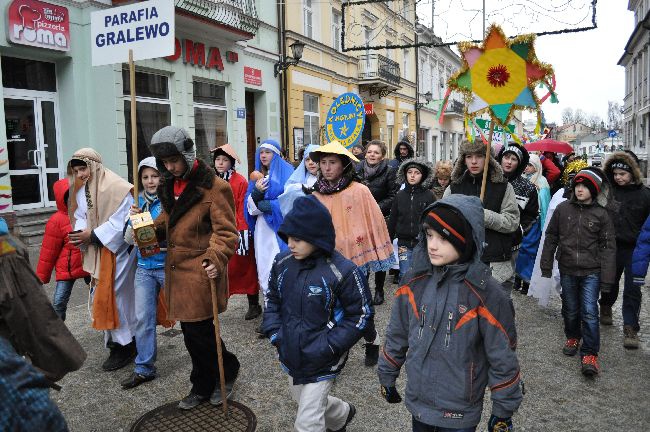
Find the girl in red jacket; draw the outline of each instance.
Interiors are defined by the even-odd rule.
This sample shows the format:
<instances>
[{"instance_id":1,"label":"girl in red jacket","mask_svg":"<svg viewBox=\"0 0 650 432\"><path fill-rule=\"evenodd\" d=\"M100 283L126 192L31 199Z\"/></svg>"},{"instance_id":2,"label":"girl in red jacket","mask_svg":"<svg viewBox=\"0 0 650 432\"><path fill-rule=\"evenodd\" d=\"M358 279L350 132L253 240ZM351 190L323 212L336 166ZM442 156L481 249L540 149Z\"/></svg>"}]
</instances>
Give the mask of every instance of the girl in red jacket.
<instances>
[{"instance_id":1,"label":"girl in red jacket","mask_svg":"<svg viewBox=\"0 0 650 432\"><path fill-rule=\"evenodd\" d=\"M72 230L69 217L67 204L69 191L69 183L67 179L61 179L54 183L53 189L57 206L57 210L47 222L41 248L37 269L37 274L43 284L49 283L52 271L54 268L57 282L53 298L53 307L59 317L65 321L67 306L74 283L77 279L90 277L88 273L82 269L82 258L80 250L69 242L68 235Z\"/></svg>"}]
</instances>

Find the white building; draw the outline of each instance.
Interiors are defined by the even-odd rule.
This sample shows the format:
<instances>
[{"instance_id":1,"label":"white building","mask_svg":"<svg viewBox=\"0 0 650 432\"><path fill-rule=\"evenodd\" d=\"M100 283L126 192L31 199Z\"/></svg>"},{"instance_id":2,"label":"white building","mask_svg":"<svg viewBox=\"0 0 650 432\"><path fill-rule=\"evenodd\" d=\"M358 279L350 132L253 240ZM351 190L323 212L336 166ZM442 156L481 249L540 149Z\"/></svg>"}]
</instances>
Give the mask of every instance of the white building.
<instances>
[{"instance_id":1,"label":"white building","mask_svg":"<svg viewBox=\"0 0 650 432\"><path fill-rule=\"evenodd\" d=\"M628 10L635 12L635 27L624 49L624 53L617 64L625 68L625 90L623 120L623 131L625 147L636 153L642 164L642 170L647 168L647 147L650 136L650 88L648 84L648 77L650 73L650 52L649 48L650 38L650 0L628 0Z\"/></svg>"},{"instance_id":2,"label":"white building","mask_svg":"<svg viewBox=\"0 0 650 432\"><path fill-rule=\"evenodd\" d=\"M423 104L419 110L419 127L417 143L417 154L424 157L433 162L441 160L454 160L458 155L458 147L463 138L464 131L462 95L456 91L452 93L446 107L443 123L439 124L438 113L441 107L441 102L447 90L447 79L461 67L461 59L448 47L419 47L418 52L418 84L419 102ZM439 38L435 36L430 28L418 26L418 42L440 42ZM425 96L430 91L432 102L426 103Z\"/></svg>"}]
</instances>

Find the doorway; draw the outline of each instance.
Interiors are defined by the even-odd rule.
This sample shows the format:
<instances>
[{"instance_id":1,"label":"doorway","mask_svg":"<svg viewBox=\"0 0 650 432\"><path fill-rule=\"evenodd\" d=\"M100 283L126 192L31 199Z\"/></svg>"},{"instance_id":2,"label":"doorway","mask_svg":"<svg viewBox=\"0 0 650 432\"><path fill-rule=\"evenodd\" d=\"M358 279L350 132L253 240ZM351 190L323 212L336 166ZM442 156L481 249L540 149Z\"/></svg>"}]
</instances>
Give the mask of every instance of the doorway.
<instances>
[{"instance_id":1,"label":"doorway","mask_svg":"<svg viewBox=\"0 0 650 432\"><path fill-rule=\"evenodd\" d=\"M21 210L56 206L52 186L61 176L60 145L58 121L58 104L55 92L35 91L5 88L3 93L9 168L13 206L14 210Z\"/></svg>"},{"instance_id":2,"label":"doorway","mask_svg":"<svg viewBox=\"0 0 650 432\"><path fill-rule=\"evenodd\" d=\"M247 145L248 174L255 170L255 157L257 145L255 122L255 96L253 92L246 91L245 94L246 129Z\"/></svg>"}]
</instances>

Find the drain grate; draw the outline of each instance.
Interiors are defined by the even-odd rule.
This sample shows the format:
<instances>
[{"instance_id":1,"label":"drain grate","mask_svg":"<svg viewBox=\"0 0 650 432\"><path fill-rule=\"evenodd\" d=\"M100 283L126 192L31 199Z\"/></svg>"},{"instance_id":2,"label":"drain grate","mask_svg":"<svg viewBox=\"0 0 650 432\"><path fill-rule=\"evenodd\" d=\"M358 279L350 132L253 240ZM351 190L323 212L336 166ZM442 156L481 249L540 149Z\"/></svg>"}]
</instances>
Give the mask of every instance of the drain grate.
<instances>
[{"instance_id":1,"label":"drain grate","mask_svg":"<svg viewBox=\"0 0 650 432\"><path fill-rule=\"evenodd\" d=\"M170 403L159 407L145 414L136 421L131 428L129 432L163 432L167 431L182 432L196 432L209 430L219 432L253 432L256 428L256 418L253 412L246 406L236 401L228 401L228 415L224 414L221 404L216 407L206 402L190 410L182 410L177 407L178 402Z\"/></svg>"}]
</instances>

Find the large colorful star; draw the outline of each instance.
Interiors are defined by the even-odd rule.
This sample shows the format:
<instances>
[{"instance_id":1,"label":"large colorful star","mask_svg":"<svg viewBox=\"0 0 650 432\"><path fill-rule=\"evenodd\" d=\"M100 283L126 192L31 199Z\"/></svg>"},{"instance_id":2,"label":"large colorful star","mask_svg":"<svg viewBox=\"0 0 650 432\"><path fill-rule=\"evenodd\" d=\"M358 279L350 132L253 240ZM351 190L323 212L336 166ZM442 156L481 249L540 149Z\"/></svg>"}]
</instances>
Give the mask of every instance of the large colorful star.
<instances>
[{"instance_id":1,"label":"large colorful star","mask_svg":"<svg viewBox=\"0 0 650 432\"><path fill-rule=\"evenodd\" d=\"M465 42L459 44L463 63L463 67L448 80L448 88L465 93L467 101L465 114L471 118L483 113L488 112L494 121L502 127L506 127L514 111L524 109L538 112L540 103L534 92L536 84L546 81L554 74L551 66L538 61L533 46L535 35L524 35L508 40L499 26L493 24L489 29L486 37L481 46Z\"/></svg>"}]
</instances>

